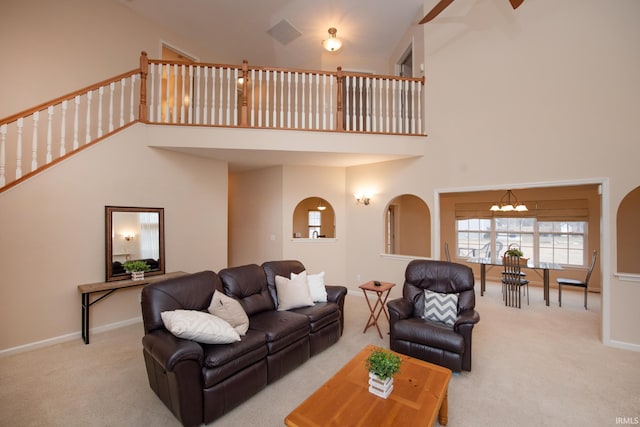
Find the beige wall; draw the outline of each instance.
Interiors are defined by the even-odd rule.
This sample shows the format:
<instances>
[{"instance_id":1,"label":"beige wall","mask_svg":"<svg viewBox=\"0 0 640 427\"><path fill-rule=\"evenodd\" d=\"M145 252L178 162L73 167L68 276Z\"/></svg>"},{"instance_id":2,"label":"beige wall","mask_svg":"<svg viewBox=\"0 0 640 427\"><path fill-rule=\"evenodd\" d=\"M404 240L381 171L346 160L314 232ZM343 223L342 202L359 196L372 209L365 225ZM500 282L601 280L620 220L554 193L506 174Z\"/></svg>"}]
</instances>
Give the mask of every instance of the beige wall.
<instances>
[{"instance_id":1,"label":"beige wall","mask_svg":"<svg viewBox=\"0 0 640 427\"><path fill-rule=\"evenodd\" d=\"M105 281L105 205L124 206L163 207L165 211L166 270L194 272L206 269L217 270L227 265L227 166L223 163L147 147L146 127L136 125L92 147L0 195L0 223L3 229L0 244L0 300L2 304L0 323L7 325L0 333L0 350L77 333L80 329L80 295L76 289L79 284ZM140 318L139 287L130 290L120 291L92 307L90 320L92 329Z\"/></svg>"},{"instance_id":2,"label":"beige wall","mask_svg":"<svg viewBox=\"0 0 640 427\"><path fill-rule=\"evenodd\" d=\"M0 86L2 90L2 99L0 103L0 119L39 104L138 67L141 51L146 51L151 58L161 58L161 40L207 61L214 58L210 50L146 21L141 20L127 7L116 0L2 0L0 38L3 47Z\"/></svg>"},{"instance_id":3,"label":"beige wall","mask_svg":"<svg viewBox=\"0 0 640 427\"><path fill-rule=\"evenodd\" d=\"M610 265L615 265L615 213L622 198L639 184L640 174L636 164L640 154L637 125L640 114L640 86L636 83L640 70L640 52L637 48L640 32L636 19L640 14L640 3L632 0L619 1L613 9L608 1L596 0L558 2L543 0L526 3L514 12L506 2L474 2L472 10L456 1L446 10L453 16L459 16L461 25L425 25L425 45L428 149L424 159L352 168L347 171L347 189L362 185L379 186L382 202L391 191L410 192L424 198L433 213L435 191L519 187L549 183L603 182L602 272L603 276L603 338L608 344L640 346L640 312L632 307L640 298L638 282L623 282L615 277ZM351 284L362 273L401 283L403 268L407 261L380 257L381 233L368 233L377 228L383 215L375 198L371 207L348 210L349 224L347 276ZM508 162L499 158L508 154Z\"/></svg>"},{"instance_id":4,"label":"beige wall","mask_svg":"<svg viewBox=\"0 0 640 427\"><path fill-rule=\"evenodd\" d=\"M235 266L254 263L259 265L264 261L282 259L282 219L283 215L282 206L282 197L283 179L281 167L272 167L241 173L230 174L229 201L229 266Z\"/></svg>"}]
</instances>

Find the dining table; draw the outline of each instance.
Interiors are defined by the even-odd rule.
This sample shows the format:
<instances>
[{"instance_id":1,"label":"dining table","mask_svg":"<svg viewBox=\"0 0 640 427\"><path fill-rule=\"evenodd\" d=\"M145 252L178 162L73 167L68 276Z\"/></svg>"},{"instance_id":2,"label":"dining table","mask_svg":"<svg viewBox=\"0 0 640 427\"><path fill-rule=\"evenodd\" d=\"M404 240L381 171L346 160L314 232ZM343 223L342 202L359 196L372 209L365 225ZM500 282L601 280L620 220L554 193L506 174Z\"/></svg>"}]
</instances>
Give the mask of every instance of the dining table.
<instances>
[{"instance_id":1,"label":"dining table","mask_svg":"<svg viewBox=\"0 0 640 427\"><path fill-rule=\"evenodd\" d=\"M543 283L543 294L546 306L549 306L550 301L549 290L549 270L561 270L563 269L561 265L556 263L535 261L529 259L526 266L522 264L521 268L542 271ZM486 289L486 276L487 266L503 266L502 258L497 259L486 257L471 257L466 260L466 262L474 264L480 264L481 297L483 296Z\"/></svg>"}]
</instances>

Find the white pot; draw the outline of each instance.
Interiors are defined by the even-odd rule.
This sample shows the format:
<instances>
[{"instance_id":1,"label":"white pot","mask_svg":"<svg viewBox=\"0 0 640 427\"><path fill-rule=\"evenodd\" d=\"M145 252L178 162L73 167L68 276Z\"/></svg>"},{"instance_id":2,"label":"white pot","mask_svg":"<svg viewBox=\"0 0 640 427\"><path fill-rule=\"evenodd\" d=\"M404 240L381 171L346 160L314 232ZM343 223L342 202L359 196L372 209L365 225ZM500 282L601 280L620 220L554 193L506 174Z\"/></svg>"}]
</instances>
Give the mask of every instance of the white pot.
<instances>
[{"instance_id":1,"label":"white pot","mask_svg":"<svg viewBox=\"0 0 640 427\"><path fill-rule=\"evenodd\" d=\"M144 271L133 271L132 273L131 271L131 276L132 280L144 280Z\"/></svg>"},{"instance_id":2,"label":"white pot","mask_svg":"<svg viewBox=\"0 0 640 427\"><path fill-rule=\"evenodd\" d=\"M393 377L389 378L385 380L380 379L376 374L369 372L369 392L385 399L388 397L393 389Z\"/></svg>"}]
</instances>

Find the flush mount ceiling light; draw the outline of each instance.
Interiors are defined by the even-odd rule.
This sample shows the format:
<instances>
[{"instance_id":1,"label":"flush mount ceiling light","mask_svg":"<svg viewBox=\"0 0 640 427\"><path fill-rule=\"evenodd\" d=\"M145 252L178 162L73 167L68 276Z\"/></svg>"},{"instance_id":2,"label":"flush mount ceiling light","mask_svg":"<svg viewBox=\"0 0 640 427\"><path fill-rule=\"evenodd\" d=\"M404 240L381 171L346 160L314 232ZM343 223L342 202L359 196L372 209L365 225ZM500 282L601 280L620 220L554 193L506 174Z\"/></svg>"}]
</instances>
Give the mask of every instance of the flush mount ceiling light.
<instances>
[{"instance_id":1,"label":"flush mount ceiling light","mask_svg":"<svg viewBox=\"0 0 640 427\"><path fill-rule=\"evenodd\" d=\"M332 27L328 29L330 37L322 42L323 46L327 51L332 52L336 51L340 49L342 45L342 41L336 37L337 32L336 28Z\"/></svg>"},{"instance_id":2,"label":"flush mount ceiling light","mask_svg":"<svg viewBox=\"0 0 640 427\"><path fill-rule=\"evenodd\" d=\"M318 210L322 211L326 210L326 206L323 204L323 200L321 199L320 198L319 205L317 207Z\"/></svg>"},{"instance_id":3,"label":"flush mount ceiling light","mask_svg":"<svg viewBox=\"0 0 640 427\"><path fill-rule=\"evenodd\" d=\"M516 196L511 190L507 190L507 191L502 197L499 202L490 207L490 211L494 211L509 212L513 211L520 212L529 211L525 204L519 202Z\"/></svg>"}]
</instances>

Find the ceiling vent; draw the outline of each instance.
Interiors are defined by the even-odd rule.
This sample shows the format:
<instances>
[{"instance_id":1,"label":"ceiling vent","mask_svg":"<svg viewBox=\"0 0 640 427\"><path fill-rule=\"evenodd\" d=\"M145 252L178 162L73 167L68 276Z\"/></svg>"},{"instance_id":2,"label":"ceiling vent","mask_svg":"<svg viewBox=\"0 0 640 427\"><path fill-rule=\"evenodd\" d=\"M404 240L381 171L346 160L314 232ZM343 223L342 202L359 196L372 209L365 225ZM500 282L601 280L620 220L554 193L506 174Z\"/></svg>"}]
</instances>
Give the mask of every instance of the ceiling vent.
<instances>
[{"instance_id":1,"label":"ceiling vent","mask_svg":"<svg viewBox=\"0 0 640 427\"><path fill-rule=\"evenodd\" d=\"M289 43L302 35L291 23L284 19L267 31L273 38L283 45L287 45Z\"/></svg>"}]
</instances>

